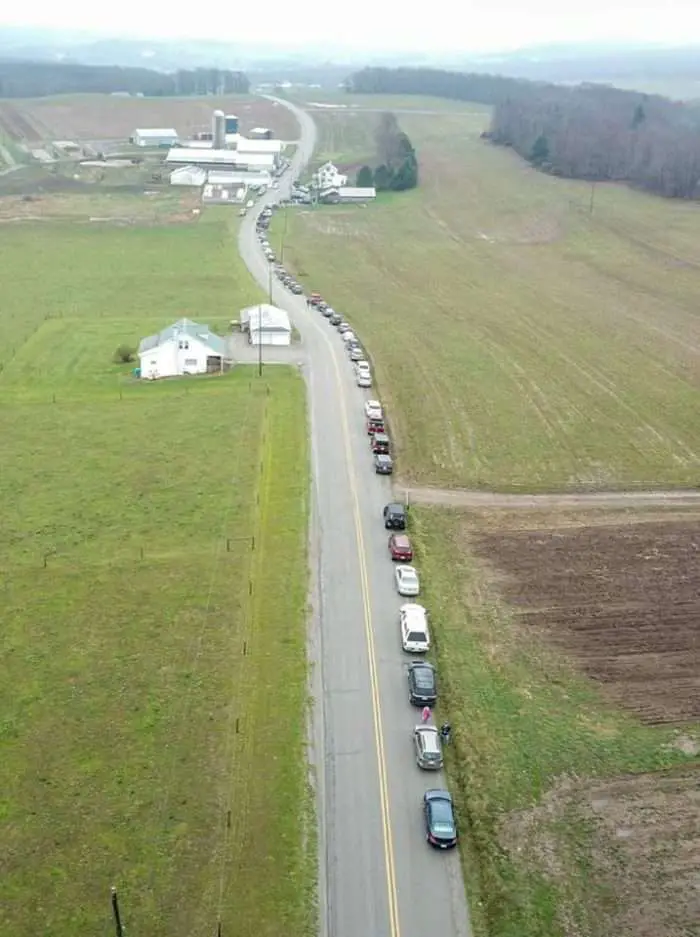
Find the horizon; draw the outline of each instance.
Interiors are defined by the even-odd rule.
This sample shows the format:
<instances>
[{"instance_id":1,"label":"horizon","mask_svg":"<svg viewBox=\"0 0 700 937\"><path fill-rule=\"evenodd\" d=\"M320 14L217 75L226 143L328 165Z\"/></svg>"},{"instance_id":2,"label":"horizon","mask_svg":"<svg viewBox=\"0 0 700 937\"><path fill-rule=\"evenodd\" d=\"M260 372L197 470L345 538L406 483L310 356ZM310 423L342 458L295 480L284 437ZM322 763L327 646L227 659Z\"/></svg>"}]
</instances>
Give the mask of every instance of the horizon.
<instances>
[{"instance_id":1,"label":"horizon","mask_svg":"<svg viewBox=\"0 0 700 937\"><path fill-rule=\"evenodd\" d=\"M54 5L38 0L30 14L11 9L0 14L0 30L39 31L55 36L56 43L118 41L150 43L213 43L244 48L253 46L293 55L303 49L324 45L330 54L347 53L479 56L505 54L561 46L564 53L568 48L594 45L600 47L689 48L688 37L700 23L700 10L686 0L670 0L662 9L646 0L632 4L624 0L592 0L584 13L568 15L550 7L548 0L533 0L526 12L510 0L495 0L487 13L475 11L470 21L470 8L451 1L436 20L405 25L397 35L390 10L377 10L364 0L354 11L354 24L344 24L340 40L337 24L324 25L323 8L316 0L306 0L292 10L281 5L270 13L273 25L261 24L259 16L227 15L228 7L215 7L209 20L217 23L216 30L208 25L183 35L177 25L165 24L156 9L128 0L119 8L123 18L140 25L136 28L105 29L103 14L77 0L67 0L58 14ZM361 23L373 23L371 36ZM456 28L445 30L446 16ZM465 32L466 38L450 38Z\"/></svg>"}]
</instances>

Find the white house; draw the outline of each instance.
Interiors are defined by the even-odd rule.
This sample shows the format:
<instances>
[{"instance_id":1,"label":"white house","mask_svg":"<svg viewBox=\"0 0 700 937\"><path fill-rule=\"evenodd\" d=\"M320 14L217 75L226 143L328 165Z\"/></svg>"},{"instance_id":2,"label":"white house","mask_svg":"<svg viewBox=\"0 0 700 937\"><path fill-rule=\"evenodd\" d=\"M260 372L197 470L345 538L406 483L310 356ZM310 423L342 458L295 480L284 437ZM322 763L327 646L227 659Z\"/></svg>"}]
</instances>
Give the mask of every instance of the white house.
<instances>
[{"instance_id":1,"label":"white house","mask_svg":"<svg viewBox=\"0 0 700 937\"><path fill-rule=\"evenodd\" d=\"M174 128L145 128L135 130L132 137L133 141L136 145L141 147L172 146L179 141L178 134Z\"/></svg>"},{"instance_id":2,"label":"white house","mask_svg":"<svg viewBox=\"0 0 700 937\"><path fill-rule=\"evenodd\" d=\"M333 163L329 161L321 166L315 174L314 180L318 189L321 190L341 187L346 185L347 181L347 176L339 173L337 169Z\"/></svg>"},{"instance_id":3,"label":"white house","mask_svg":"<svg viewBox=\"0 0 700 937\"><path fill-rule=\"evenodd\" d=\"M291 342L292 327L287 312L269 304L262 304L241 310L240 317L241 328L248 331L249 340L252 345L262 345L288 346Z\"/></svg>"},{"instance_id":4,"label":"white house","mask_svg":"<svg viewBox=\"0 0 700 937\"><path fill-rule=\"evenodd\" d=\"M170 181L171 185L201 187L207 182L207 173L205 169L194 166L183 166L174 170L170 175Z\"/></svg>"},{"instance_id":5,"label":"white house","mask_svg":"<svg viewBox=\"0 0 700 937\"><path fill-rule=\"evenodd\" d=\"M142 379L152 379L223 371L226 352L225 340L211 332L208 326L183 318L161 332L143 339L139 346L140 374Z\"/></svg>"}]
</instances>

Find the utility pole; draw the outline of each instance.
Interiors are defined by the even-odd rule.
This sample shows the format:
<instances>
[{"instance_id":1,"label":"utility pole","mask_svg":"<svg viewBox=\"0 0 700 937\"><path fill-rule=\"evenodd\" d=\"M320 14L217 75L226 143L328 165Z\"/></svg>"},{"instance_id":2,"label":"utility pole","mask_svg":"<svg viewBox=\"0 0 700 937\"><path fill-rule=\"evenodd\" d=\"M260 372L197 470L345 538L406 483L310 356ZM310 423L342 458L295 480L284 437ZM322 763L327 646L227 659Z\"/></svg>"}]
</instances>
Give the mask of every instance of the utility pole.
<instances>
[{"instance_id":1,"label":"utility pole","mask_svg":"<svg viewBox=\"0 0 700 937\"><path fill-rule=\"evenodd\" d=\"M596 184L594 180L591 185L591 189L589 207L589 214L593 213L594 206L595 192L595 188Z\"/></svg>"},{"instance_id":2,"label":"utility pole","mask_svg":"<svg viewBox=\"0 0 700 937\"><path fill-rule=\"evenodd\" d=\"M111 891L111 901L115 925L115 929L116 937L123 937L124 932L121 920L116 887L112 886Z\"/></svg>"},{"instance_id":3,"label":"utility pole","mask_svg":"<svg viewBox=\"0 0 700 937\"><path fill-rule=\"evenodd\" d=\"M258 320L258 376L262 377L263 370L262 349L262 345L263 331L262 327L263 321L262 310L262 306L258 305L258 311L259 315Z\"/></svg>"}]
</instances>

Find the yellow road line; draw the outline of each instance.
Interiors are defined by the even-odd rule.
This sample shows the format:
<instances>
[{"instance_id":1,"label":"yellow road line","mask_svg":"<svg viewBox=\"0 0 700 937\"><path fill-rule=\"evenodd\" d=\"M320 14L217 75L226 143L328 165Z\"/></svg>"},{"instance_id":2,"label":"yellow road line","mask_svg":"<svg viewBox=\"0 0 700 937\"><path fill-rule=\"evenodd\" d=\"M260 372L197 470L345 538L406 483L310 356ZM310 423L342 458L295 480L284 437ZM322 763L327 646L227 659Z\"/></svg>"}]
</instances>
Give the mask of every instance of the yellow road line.
<instances>
[{"instance_id":1,"label":"yellow road line","mask_svg":"<svg viewBox=\"0 0 700 937\"><path fill-rule=\"evenodd\" d=\"M341 422L347 458L359 563L364 615L364 623L369 663L374 731L379 777L381 809L391 937L400 937L400 927L389 801L386 762L382 726L379 686L374 639L366 557L360 508L346 402L339 368L335 352L328 337L323 335L330 349L341 405Z\"/></svg>"}]
</instances>

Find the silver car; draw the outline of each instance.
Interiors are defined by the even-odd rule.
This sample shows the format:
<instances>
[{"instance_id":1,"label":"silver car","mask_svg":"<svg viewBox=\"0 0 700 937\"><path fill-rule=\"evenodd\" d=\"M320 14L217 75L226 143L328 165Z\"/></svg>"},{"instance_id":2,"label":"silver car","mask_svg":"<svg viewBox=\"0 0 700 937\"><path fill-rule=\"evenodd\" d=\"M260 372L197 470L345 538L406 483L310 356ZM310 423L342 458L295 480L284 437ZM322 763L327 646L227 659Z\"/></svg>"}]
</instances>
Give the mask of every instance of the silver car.
<instances>
[{"instance_id":1,"label":"silver car","mask_svg":"<svg viewBox=\"0 0 700 937\"><path fill-rule=\"evenodd\" d=\"M416 726L413 734L417 766L425 770L440 770L443 765L443 754L438 729L434 726L424 724Z\"/></svg>"}]
</instances>

